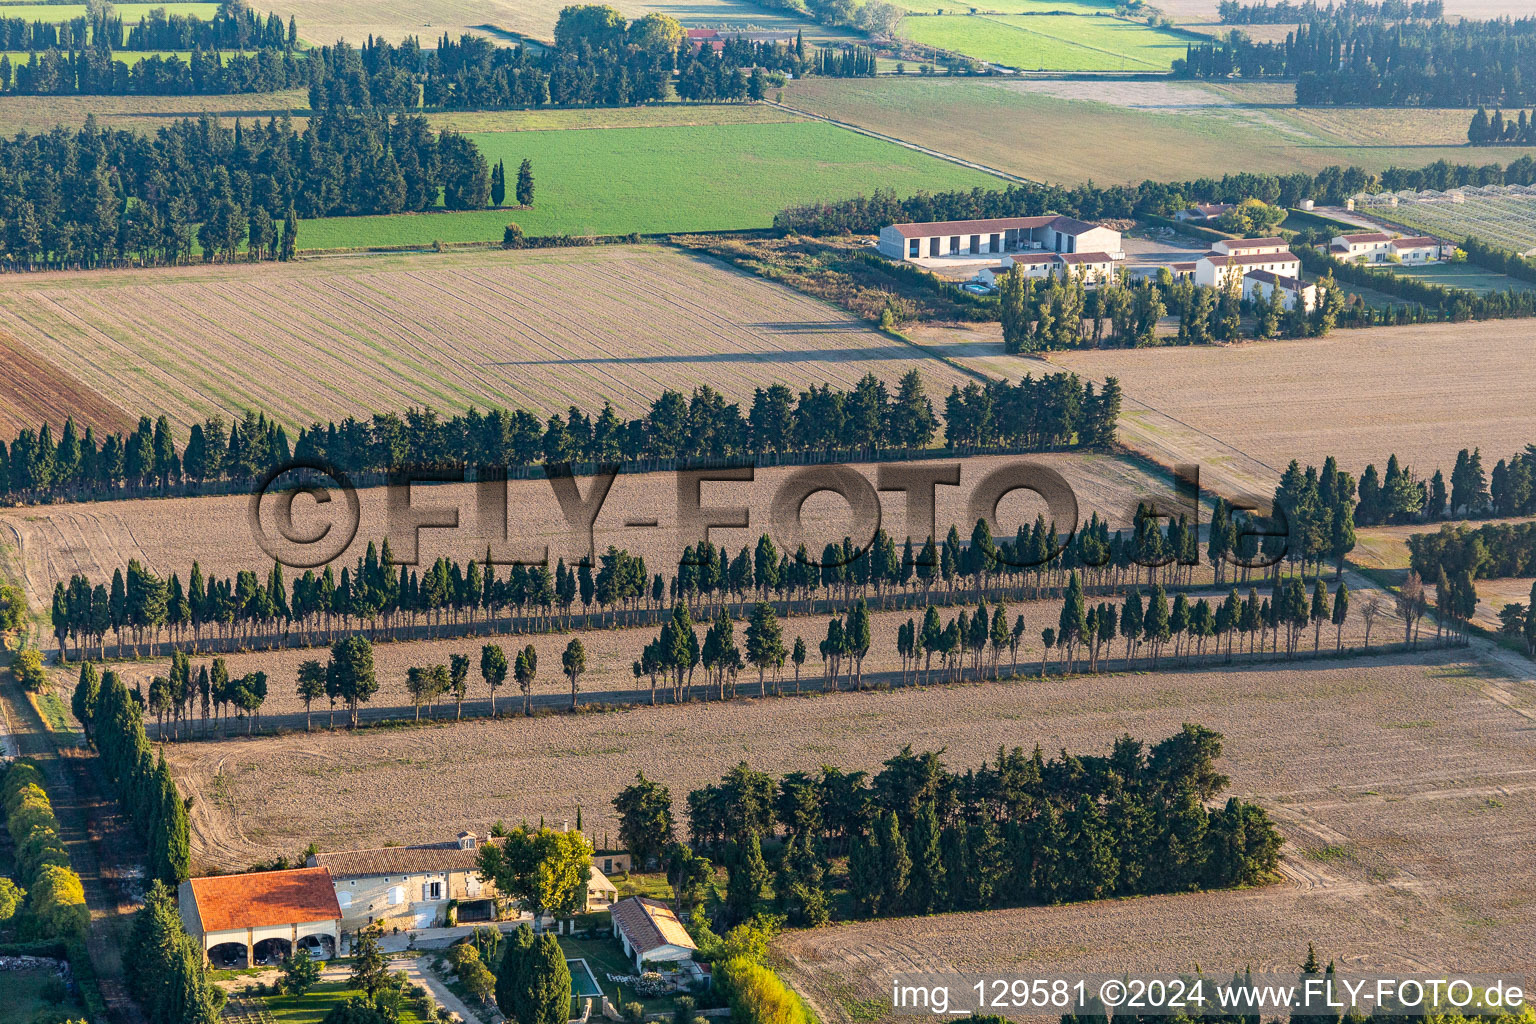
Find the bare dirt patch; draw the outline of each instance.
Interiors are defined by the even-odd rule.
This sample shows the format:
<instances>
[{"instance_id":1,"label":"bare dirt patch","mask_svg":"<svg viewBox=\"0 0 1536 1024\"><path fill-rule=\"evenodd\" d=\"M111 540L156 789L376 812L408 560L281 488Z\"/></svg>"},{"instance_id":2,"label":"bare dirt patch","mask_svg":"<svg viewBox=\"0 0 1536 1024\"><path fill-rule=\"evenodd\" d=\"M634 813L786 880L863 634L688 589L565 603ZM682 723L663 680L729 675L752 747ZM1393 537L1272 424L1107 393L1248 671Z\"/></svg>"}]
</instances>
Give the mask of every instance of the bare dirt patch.
<instances>
[{"instance_id":1,"label":"bare dirt patch","mask_svg":"<svg viewBox=\"0 0 1536 1024\"><path fill-rule=\"evenodd\" d=\"M50 423L56 432L61 429L66 419L73 416L81 429L88 425L99 431L131 430L134 423L125 412L66 372L38 357L8 333L0 330L0 432L8 438L24 428L37 430L44 421Z\"/></svg>"}]
</instances>

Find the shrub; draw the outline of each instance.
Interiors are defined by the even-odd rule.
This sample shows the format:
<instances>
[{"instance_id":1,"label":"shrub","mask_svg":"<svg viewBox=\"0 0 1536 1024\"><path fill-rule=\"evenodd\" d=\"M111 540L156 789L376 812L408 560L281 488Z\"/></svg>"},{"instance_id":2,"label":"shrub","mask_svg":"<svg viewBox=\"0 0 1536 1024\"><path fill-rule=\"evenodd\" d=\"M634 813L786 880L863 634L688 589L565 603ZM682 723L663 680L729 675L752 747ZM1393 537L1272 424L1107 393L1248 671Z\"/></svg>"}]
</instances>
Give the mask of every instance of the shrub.
<instances>
[{"instance_id":1,"label":"shrub","mask_svg":"<svg viewBox=\"0 0 1536 1024\"><path fill-rule=\"evenodd\" d=\"M503 248L513 249L522 247L525 236L522 228L517 223L508 223L504 229Z\"/></svg>"},{"instance_id":2,"label":"shrub","mask_svg":"<svg viewBox=\"0 0 1536 1024\"><path fill-rule=\"evenodd\" d=\"M41 653L37 649L30 647L23 647L17 654L13 662L13 670L24 688L31 692L39 692L47 686L47 677L44 671Z\"/></svg>"},{"instance_id":3,"label":"shrub","mask_svg":"<svg viewBox=\"0 0 1536 1024\"><path fill-rule=\"evenodd\" d=\"M457 973L462 975L469 964L481 962L479 951L475 946L466 941L451 946L446 955L447 960Z\"/></svg>"},{"instance_id":4,"label":"shrub","mask_svg":"<svg viewBox=\"0 0 1536 1024\"><path fill-rule=\"evenodd\" d=\"M83 937L89 924L89 912L86 906L82 883L78 875L67 867L47 863L38 872L31 891L31 903L34 913L52 935L73 938Z\"/></svg>"},{"instance_id":5,"label":"shrub","mask_svg":"<svg viewBox=\"0 0 1536 1024\"><path fill-rule=\"evenodd\" d=\"M321 970L320 963L314 960L307 949L300 949L283 964L283 988L287 993L297 996L302 996L319 981Z\"/></svg>"},{"instance_id":6,"label":"shrub","mask_svg":"<svg viewBox=\"0 0 1536 1024\"><path fill-rule=\"evenodd\" d=\"M639 1024L644 1019L645 1011L644 1005L637 1001L632 1001L621 1004L620 1013L623 1019L630 1024Z\"/></svg>"},{"instance_id":7,"label":"shrub","mask_svg":"<svg viewBox=\"0 0 1536 1024\"><path fill-rule=\"evenodd\" d=\"M738 956L721 965L715 977L727 996L734 1024L811 1024L811 1017L801 1000L768 968Z\"/></svg>"}]
</instances>

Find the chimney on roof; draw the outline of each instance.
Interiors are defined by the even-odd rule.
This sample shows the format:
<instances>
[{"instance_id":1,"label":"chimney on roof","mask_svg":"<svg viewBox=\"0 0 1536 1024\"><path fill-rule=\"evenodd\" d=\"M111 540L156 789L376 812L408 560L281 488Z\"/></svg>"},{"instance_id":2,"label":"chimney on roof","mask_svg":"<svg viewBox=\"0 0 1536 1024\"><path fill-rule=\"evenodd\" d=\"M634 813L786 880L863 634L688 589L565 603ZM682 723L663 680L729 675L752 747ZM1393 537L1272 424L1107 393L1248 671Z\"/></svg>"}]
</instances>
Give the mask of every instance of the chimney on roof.
<instances>
[{"instance_id":1,"label":"chimney on roof","mask_svg":"<svg viewBox=\"0 0 1536 1024\"><path fill-rule=\"evenodd\" d=\"M561 832L570 832L570 823L569 819L563 819Z\"/></svg>"}]
</instances>

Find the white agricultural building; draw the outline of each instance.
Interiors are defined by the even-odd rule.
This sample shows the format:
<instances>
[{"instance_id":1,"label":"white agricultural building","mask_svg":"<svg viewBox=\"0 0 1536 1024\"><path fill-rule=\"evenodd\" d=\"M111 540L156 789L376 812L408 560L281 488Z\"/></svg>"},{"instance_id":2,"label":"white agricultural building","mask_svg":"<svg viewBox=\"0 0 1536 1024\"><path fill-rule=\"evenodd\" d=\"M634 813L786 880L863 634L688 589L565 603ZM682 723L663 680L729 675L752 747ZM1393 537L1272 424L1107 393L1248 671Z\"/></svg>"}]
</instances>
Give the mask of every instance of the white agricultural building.
<instances>
[{"instance_id":1,"label":"white agricultural building","mask_svg":"<svg viewBox=\"0 0 1536 1024\"><path fill-rule=\"evenodd\" d=\"M1310 284L1303 284L1298 278L1282 276L1268 271L1251 271L1243 277L1242 296L1245 301L1268 301L1270 294L1276 290L1280 292L1282 309L1291 310L1300 302L1303 309L1309 312L1315 308L1318 294L1317 286Z\"/></svg>"},{"instance_id":2,"label":"white agricultural building","mask_svg":"<svg viewBox=\"0 0 1536 1024\"><path fill-rule=\"evenodd\" d=\"M898 260L918 260L971 257L1007 253L1050 252L1067 254L1103 252L1123 259L1120 231L1063 216L1044 216L887 225L880 232L878 250L888 258Z\"/></svg>"},{"instance_id":3,"label":"white agricultural building","mask_svg":"<svg viewBox=\"0 0 1536 1024\"><path fill-rule=\"evenodd\" d=\"M987 287L996 288L1012 267L1019 266L1026 277L1035 278L1059 277L1064 280L1075 276L1091 287L1114 280L1116 260L1110 253L1048 253L1009 255L1004 257L1000 264L983 267L977 274L976 280Z\"/></svg>"},{"instance_id":4,"label":"white agricultural building","mask_svg":"<svg viewBox=\"0 0 1536 1024\"><path fill-rule=\"evenodd\" d=\"M1435 238L1426 236L1394 237L1382 232L1370 232L1335 236L1330 244L1330 255L1342 261L1374 263L1397 262L1408 264L1423 264L1438 261L1442 255L1441 245Z\"/></svg>"},{"instance_id":5,"label":"white agricultural building","mask_svg":"<svg viewBox=\"0 0 1536 1024\"><path fill-rule=\"evenodd\" d=\"M299 946L314 946L330 956L336 953L342 914L338 904L331 875L323 866L287 870L196 878L179 884L178 902L184 927L214 965L248 967L287 958Z\"/></svg>"},{"instance_id":6,"label":"white agricultural building","mask_svg":"<svg viewBox=\"0 0 1536 1024\"><path fill-rule=\"evenodd\" d=\"M1212 251L1224 255L1239 255L1272 254L1291 255L1289 243L1285 239L1277 237L1264 237L1247 239L1222 239L1212 243Z\"/></svg>"}]
</instances>

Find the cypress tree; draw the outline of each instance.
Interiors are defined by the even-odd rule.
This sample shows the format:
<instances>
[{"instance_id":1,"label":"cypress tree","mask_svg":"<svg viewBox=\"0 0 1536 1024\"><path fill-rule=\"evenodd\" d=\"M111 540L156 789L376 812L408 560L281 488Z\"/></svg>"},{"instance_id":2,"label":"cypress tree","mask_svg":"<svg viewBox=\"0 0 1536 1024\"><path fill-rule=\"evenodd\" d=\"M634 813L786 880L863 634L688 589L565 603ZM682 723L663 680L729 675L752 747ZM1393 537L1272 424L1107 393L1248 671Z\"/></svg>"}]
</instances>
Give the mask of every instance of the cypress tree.
<instances>
[{"instance_id":1,"label":"cypress tree","mask_svg":"<svg viewBox=\"0 0 1536 1024\"><path fill-rule=\"evenodd\" d=\"M890 912L901 906L908 887L912 864L894 812L886 811L879 819L876 826L876 839L878 847L877 865L883 893L882 905Z\"/></svg>"},{"instance_id":2,"label":"cypress tree","mask_svg":"<svg viewBox=\"0 0 1536 1024\"><path fill-rule=\"evenodd\" d=\"M918 809L907 844L910 866L909 878L906 890L906 906L913 913L926 914L942 907L945 882L945 869L941 856L939 827L933 800L928 800Z\"/></svg>"},{"instance_id":3,"label":"cypress tree","mask_svg":"<svg viewBox=\"0 0 1536 1024\"><path fill-rule=\"evenodd\" d=\"M520 164L517 175L515 194L519 206L526 208L533 206L535 187L531 159L524 158Z\"/></svg>"}]
</instances>

